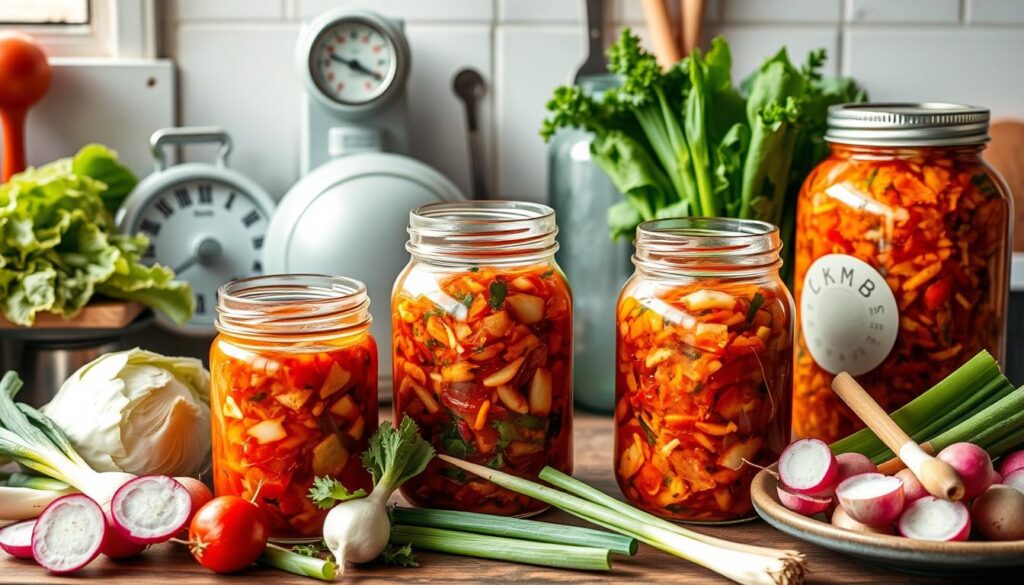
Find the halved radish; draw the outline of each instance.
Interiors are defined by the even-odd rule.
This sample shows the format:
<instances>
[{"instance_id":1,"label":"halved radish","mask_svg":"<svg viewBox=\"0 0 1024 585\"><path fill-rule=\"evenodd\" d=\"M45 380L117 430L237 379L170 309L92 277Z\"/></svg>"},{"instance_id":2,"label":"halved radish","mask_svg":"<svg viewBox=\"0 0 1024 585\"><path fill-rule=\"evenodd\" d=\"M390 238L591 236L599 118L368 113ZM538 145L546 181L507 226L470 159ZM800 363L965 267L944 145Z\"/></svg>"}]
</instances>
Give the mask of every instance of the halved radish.
<instances>
[{"instance_id":1,"label":"halved radish","mask_svg":"<svg viewBox=\"0 0 1024 585\"><path fill-rule=\"evenodd\" d=\"M19 558L32 558L32 535L36 520L27 520L7 526L0 530L0 546L4 551L13 556Z\"/></svg>"},{"instance_id":2,"label":"halved radish","mask_svg":"<svg viewBox=\"0 0 1024 585\"><path fill-rule=\"evenodd\" d=\"M32 555L36 562L54 573L69 573L85 567L99 554L104 542L107 528L102 509L93 500L82 494L71 494L57 499L45 509L37 520L32 534Z\"/></svg>"},{"instance_id":3,"label":"halved radish","mask_svg":"<svg viewBox=\"0 0 1024 585\"><path fill-rule=\"evenodd\" d=\"M1011 472L1004 477L1001 483L1008 486L1013 487L1024 493L1024 467Z\"/></svg>"},{"instance_id":4,"label":"halved radish","mask_svg":"<svg viewBox=\"0 0 1024 585\"><path fill-rule=\"evenodd\" d=\"M904 506L923 497L930 495L915 475L909 468L904 468L894 475L903 481L904 501Z\"/></svg>"},{"instance_id":5,"label":"halved radish","mask_svg":"<svg viewBox=\"0 0 1024 585\"><path fill-rule=\"evenodd\" d=\"M831 517L831 524L837 527L856 532L875 534L895 535L896 531L892 523L881 526L872 526L858 522L849 516L841 506L836 508Z\"/></svg>"},{"instance_id":6,"label":"halved radish","mask_svg":"<svg viewBox=\"0 0 1024 585\"><path fill-rule=\"evenodd\" d=\"M899 478L878 473L867 473L848 478L837 486L836 495L841 505L852 519L864 524L879 526L893 523L900 515L904 506L903 482Z\"/></svg>"},{"instance_id":7,"label":"halved radish","mask_svg":"<svg viewBox=\"0 0 1024 585\"><path fill-rule=\"evenodd\" d=\"M1004 477L1015 471L1024 467L1024 450L1019 450L1005 455L1000 459L999 473Z\"/></svg>"},{"instance_id":8,"label":"halved radish","mask_svg":"<svg viewBox=\"0 0 1024 585\"><path fill-rule=\"evenodd\" d=\"M110 503L113 528L122 536L130 541L143 544L151 544L166 541L182 528L190 515L191 507L191 497L185 487L171 477L154 475L138 477L124 484L114 495Z\"/></svg>"},{"instance_id":9,"label":"halved radish","mask_svg":"<svg viewBox=\"0 0 1024 585\"><path fill-rule=\"evenodd\" d=\"M100 553L112 559L123 559L132 558L142 553L149 545L147 544L134 542L129 540L118 531L115 527L109 511L105 511L105 517L107 525L106 537Z\"/></svg>"},{"instance_id":10,"label":"halved radish","mask_svg":"<svg viewBox=\"0 0 1024 585\"><path fill-rule=\"evenodd\" d=\"M867 457L859 453L850 452L836 455L837 471L833 486L816 495L822 497L832 497L835 493L835 486L850 477L866 473L872 473L877 472L877 466Z\"/></svg>"},{"instance_id":11,"label":"halved radish","mask_svg":"<svg viewBox=\"0 0 1024 585\"><path fill-rule=\"evenodd\" d=\"M804 494L817 494L834 487L837 470L837 462L828 445L818 439L800 439L787 446L781 454L778 467L781 481L791 491Z\"/></svg>"},{"instance_id":12,"label":"halved radish","mask_svg":"<svg viewBox=\"0 0 1024 585\"><path fill-rule=\"evenodd\" d=\"M938 453L935 457L951 465L963 481L965 490L963 498L965 501L973 499L985 491L992 483L994 470L990 457L984 449L972 443L966 442L959 442L948 446Z\"/></svg>"},{"instance_id":13,"label":"halved radish","mask_svg":"<svg viewBox=\"0 0 1024 585\"><path fill-rule=\"evenodd\" d=\"M823 512L828 508L832 501L832 497L819 497L796 493L788 490L780 485L777 489L780 501L787 508L793 511L806 516L811 516Z\"/></svg>"},{"instance_id":14,"label":"halved radish","mask_svg":"<svg viewBox=\"0 0 1024 585\"><path fill-rule=\"evenodd\" d=\"M940 499L933 496L927 496L917 500L908 506L901 516L898 523L900 532L903 536L914 539L946 542L966 540L969 536L971 523L969 511L963 503Z\"/></svg>"}]
</instances>

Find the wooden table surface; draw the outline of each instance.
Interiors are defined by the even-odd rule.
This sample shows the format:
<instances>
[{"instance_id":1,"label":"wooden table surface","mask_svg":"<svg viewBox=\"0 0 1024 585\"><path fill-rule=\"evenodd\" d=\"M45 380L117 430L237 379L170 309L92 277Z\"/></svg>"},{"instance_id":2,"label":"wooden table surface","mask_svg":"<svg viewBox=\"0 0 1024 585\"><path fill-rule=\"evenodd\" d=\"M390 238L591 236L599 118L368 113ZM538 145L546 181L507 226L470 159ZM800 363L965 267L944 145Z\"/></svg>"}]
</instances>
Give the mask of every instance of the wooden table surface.
<instances>
[{"instance_id":1,"label":"wooden table surface","mask_svg":"<svg viewBox=\"0 0 1024 585\"><path fill-rule=\"evenodd\" d=\"M516 564L418 552L420 568L396 568L380 566L350 567L346 572L344 582L365 585L404 583L440 584L517 582L535 584L558 583L671 583L677 585L730 582L714 573L642 544L638 555L628 558L615 556L611 572L564 571ZM0 584L73 583L82 584L93 581L104 585L174 583L182 585L249 583L297 584L310 585L317 581L266 568L253 568L239 575L218 576L197 564L182 545L164 544L153 547L137 559L117 563L101 557L80 573L65 577L51 575L28 561L20 561L6 556L0 559ZM738 525L697 529L711 534L739 542L796 549L805 553L809 563L808 583L930 584L982 582L982 578L974 579L947 580L909 575L877 568L784 535L760 521ZM620 495L611 472L612 428L609 417L577 413L575 434L576 476L610 493ZM581 523L560 511L549 511L536 518L541 520L564 523ZM984 577L984 583L1024 583L1024 579L990 575ZM390 417L390 411L382 411L382 420Z\"/></svg>"}]
</instances>

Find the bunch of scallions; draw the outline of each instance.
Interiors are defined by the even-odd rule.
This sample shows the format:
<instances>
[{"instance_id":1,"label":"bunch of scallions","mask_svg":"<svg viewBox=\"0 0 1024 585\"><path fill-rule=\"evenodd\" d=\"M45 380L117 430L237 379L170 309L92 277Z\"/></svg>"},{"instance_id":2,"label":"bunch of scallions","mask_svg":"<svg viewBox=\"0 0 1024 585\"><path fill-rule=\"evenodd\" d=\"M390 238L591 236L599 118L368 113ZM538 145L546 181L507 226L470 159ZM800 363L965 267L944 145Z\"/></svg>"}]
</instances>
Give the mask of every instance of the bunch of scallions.
<instances>
[{"instance_id":1,"label":"bunch of scallions","mask_svg":"<svg viewBox=\"0 0 1024 585\"><path fill-rule=\"evenodd\" d=\"M679 526L633 507L550 467L545 467L540 474L541 479L565 491L555 489L487 467L444 455L437 455L444 461L510 490L536 499L602 527L633 538L715 572L736 582L747 585L781 585L802 583L806 569L803 555L796 551L746 545L708 536Z\"/></svg>"}]
</instances>

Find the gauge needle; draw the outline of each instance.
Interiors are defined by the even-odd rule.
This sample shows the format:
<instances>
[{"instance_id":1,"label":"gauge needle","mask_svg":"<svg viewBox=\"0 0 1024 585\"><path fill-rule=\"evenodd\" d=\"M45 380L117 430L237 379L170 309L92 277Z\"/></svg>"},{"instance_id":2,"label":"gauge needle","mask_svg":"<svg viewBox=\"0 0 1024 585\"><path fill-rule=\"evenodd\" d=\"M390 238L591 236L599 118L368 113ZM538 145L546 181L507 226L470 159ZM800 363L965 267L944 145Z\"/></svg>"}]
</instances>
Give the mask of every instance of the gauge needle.
<instances>
[{"instance_id":1,"label":"gauge needle","mask_svg":"<svg viewBox=\"0 0 1024 585\"><path fill-rule=\"evenodd\" d=\"M383 75L367 68L355 59L347 59L331 52L330 58L335 61L345 64L351 69L357 72L370 76L379 81L383 81Z\"/></svg>"},{"instance_id":2,"label":"gauge needle","mask_svg":"<svg viewBox=\"0 0 1024 585\"><path fill-rule=\"evenodd\" d=\"M210 266L221 255L222 249L221 245L215 240L211 238L204 238L195 246L195 251L190 257L174 268L175 274L180 274L189 268L198 263L204 266Z\"/></svg>"}]
</instances>

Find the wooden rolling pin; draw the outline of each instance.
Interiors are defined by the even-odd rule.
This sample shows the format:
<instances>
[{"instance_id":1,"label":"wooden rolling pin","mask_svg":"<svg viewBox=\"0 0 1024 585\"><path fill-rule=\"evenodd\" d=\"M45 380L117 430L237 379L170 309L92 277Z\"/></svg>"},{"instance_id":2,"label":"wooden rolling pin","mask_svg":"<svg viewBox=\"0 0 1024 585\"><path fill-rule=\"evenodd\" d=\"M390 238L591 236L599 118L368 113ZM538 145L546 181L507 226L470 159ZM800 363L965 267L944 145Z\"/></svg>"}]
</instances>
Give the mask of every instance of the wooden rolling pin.
<instances>
[{"instance_id":1,"label":"wooden rolling pin","mask_svg":"<svg viewBox=\"0 0 1024 585\"><path fill-rule=\"evenodd\" d=\"M882 441L888 447L898 456L915 475L927 491L935 497L956 501L963 498L965 490L962 479L949 464L932 456L909 437L848 373L842 371L832 381L832 389Z\"/></svg>"}]
</instances>

